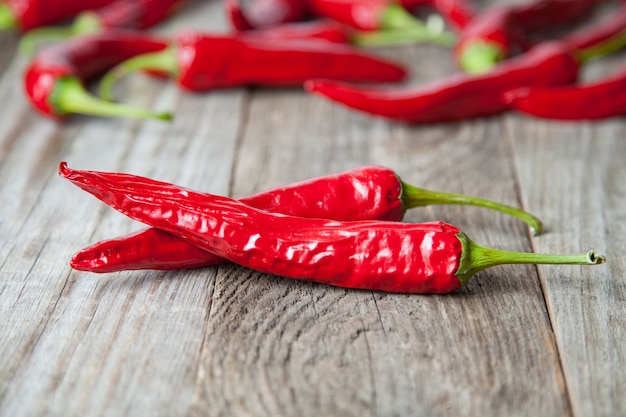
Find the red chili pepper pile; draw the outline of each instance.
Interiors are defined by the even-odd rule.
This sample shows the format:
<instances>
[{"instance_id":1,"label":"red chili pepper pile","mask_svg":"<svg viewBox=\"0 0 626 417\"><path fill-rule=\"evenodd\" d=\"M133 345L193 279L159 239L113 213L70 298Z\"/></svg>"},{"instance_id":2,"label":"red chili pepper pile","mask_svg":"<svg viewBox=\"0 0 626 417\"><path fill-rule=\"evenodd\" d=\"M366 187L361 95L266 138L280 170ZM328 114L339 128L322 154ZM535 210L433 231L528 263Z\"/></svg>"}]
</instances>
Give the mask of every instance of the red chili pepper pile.
<instances>
[{"instance_id":1,"label":"red chili pepper pile","mask_svg":"<svg viewBox=\"0 0 626 417\"><path fill-rule=\"evenodd\" d=\"M475 273L495 265L528 263L593 265L605 262L605 258L593 252L577 255L557 255L511 252L484 247L475 243L456 227L443 222L413 224L394 221L366 220L347 221L299 217L257 209L240 201L186 189L175 185L128 174L72 170L62 162L59 169L60 175L125 215L185 241L218 257L258 271L290 278L313 281L341 287L407 293L449 293L465 285Z\"/></svg>"},{"instance_id":2,"label":"red chili pepper pile","mask_svg":"<svg viewBox=\"0 0 626 417\"><path fill-rule=\"evenodd\" d=\"M240 201L250 206L272 212L308 218L323 218L342 221L377 220L400 221L407 209L434 204L459 204L483 207L509 214L526 222L536 235L542 231L542 224L535 216L515 208L477 197L426 190L405 183L392 170L382 167L373 166L355 169L332 175L295 183L244 198ZM94 272L108 272L137 269L172 269L193 268L213 265L224 260L173 235L154 228L150 228L130 235L100 242L82 250L72 258L71 266L76 269Z\"/></svg>"},{"instance_id":3,"label":"red chili pepper pile","mask_svg":"<svg viewBox=\"0 0 626 417\"><path fill-rule=\"evenodd\" d=\"M510 110L556 119L597 119L626 114L626 68L600 81L576 85L582 63L613 52L626 45L626 4L600 22L573 32L572 27L591 13L603 0L535 0L480 10L469 0L251 0L243 4L235 0L224 1L234 32L183 31L167 40L144 31L169 17L183 2L179 0L105 0L75 1L7 0L0 6L0 27L29 33L23 39L26 48L43 39L75 37L37 52L24 73L24 90L37 111L57 119L72 114L169 119L171 114L137 109L110 101L114 83L129 72L139 69L173 78L182 89L196 91L245 86L298 86L355 109L406 123L438 123L493 115ZM518 209L476 197L425 190L403 182L393 171L380 167L366 167L281 187L237 201L127 174L72 170L62 163L59 174L124 214L150 227L140 232L97 243L78 252L71 260L72 268L99 273L133 269L176 269L201 267L229 261L261 272L345 287L409 293L448 293L465 285L474 274L488 267L507 263L600 264L605 258L592 252L579 255L549 255L501 251L477 245L455 226L442 222L412 224L400 222L407 209L432 204L465 204L487 208L518 217L539 234L543 225L535 216ZM407 79L408 68L360 48L365 45L426 41L455 47L452 52L463 69L479 74L461 72L435 82L416 86L358 86L351 83L395 83ZM427 7L437 12L456 33L447 32L436 18L422 22L416 15ZM101 81L100 98L89 92L87 83ZM544 32L559 25L566 33L557 38ZM72 18L75 22L67 28L45 27Z\"/></svg>"}]
</instances>

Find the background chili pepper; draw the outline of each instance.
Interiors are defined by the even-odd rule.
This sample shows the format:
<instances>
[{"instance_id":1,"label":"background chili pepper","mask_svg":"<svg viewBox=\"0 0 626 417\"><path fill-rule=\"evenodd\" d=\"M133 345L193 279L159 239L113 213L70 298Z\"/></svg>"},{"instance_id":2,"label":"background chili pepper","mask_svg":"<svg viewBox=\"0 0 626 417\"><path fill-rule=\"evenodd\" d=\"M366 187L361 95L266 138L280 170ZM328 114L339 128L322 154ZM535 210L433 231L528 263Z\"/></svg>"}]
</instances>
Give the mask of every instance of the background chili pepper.
<instances>
[{"instance_id":1,"label":"background chili pepper","mask_svg":"<svg viewBox=\"0 0 626 417\"><path fill-rule=\"evenodd\" d=\"M377 45L406 42L427 41L446 46L453 45L454 38L441 27L433 28L425 24L406 10L401 3L393 0L310 0L310 6L313 14L340 22L361 32L355 33L352 38L353 42L360 45Z\"/></svg>"},{"instance_id":2,"label":"background chili pepper","mask_svg":"<svg viewBox=\"0 0 626 417\"><path fill-rule=\"evenodd\" d=\"M504 100L515 110L538 117L562 120L596 120L625 115L626 111L626 66L619 71L604 79L584 85L570 86L562 86L526 87L507 91L504 95Z\"/></svg>"},{"instance_id":3,"label":"background chili pepper","mask_svg":"<svg viewBox=\"0 0 626 417\"><path fill-rule=\"evenodd\" d=\"M411 10L425 6L430 6L445 19L445 21L453 26L458 31L464 29L473 18L476 13L476 8L472 0L402 0L402 3L406 9Z\"/></svg>"},{"instance_id":4,"label":"background chili pepper","mask_svg":"<svg viewBox=\"0 0 626 417\"><path fill-rule=\"evenodd\" d=\"M516 110L539 117L563 120L595 120L618 116L626 114L626 66L615 73L605 78L583 85L561 86L526 87L514 89L503 94L503 100ZM579 57L583 62L615 51L622 48L626 43L626 4L590 28L584 28L562 39Z\"/></svg>"},{"instance_id":5,"label":"background chili pepper","mask_svg":"<svg viewBox=\"0 0 626 417\"><path fill-rule=\"evenodd\" d=\"M460 66L468 72L477 73L484 72L492 68L495 63L502 60L511 55L528 49L532 44L528 38L532 33L544 29L553 29L559 25L570 24L589 15L593 9L602 0L536 0L528 2L493 6L477 14L461 33L460 38L455 48L457 58Z\"/></svg>"},{"instance_id":6,"label":"background chili pepper","mask_svg":"<svg viewBox=\"0 0 626 417\"><path fill-rule=\"evenodd\" d=\"M287 23L272 27L263 29L257 29L241 32L237 35L244 38L248 36L252 39L270 39L274 41L293 40L323 40L338 43L350 44L350 38L347 30L341 25L334 21L326 19L318 19L304 22Z\"/></svg>"},{"instance_id":7,"label":"background chili pepper","mask_svg":"<svg viewBox=\"0 0 626 417\"><path fill-rule=\"evenodd\" d=\"M113 1L111 0L32 0L28 1L22 0L4 0L0 6L0 29L8 29L12 28L22 31L27 31L32 29L38 27L60 22L65 19L68 19L85 10L98 8Z\"/></svg>"},{"instance_id":8,"label":"background chili pepper","mask_svg":"<svg viewBox=\"0 0 626 417\"><path fill-rule=\"evenodd\" d=\"M309 10L308 1L302 0L254 0L249 3L244 12L239 0L224 0L226 13L235 29L242 31L272 27L287 23L303 21L309 14Z\"/></svg>"},{"instance_id":9,"label":"background chili pepper","mask_svg":"<svg viewBox=\"0 0 626 417\"><path fill-rule=\"evenodd\" d=\"M310 80L305 85L305 90L318 94L352 108L391 119L411 123L437 123L493 115L508 110L509 106L502 99L503 93L516 87L567 84L574 82L578 75L579 64L566 45L559 42L551 42L538 45L527 53L500 64L488 73L479 75L459 74L428 84L411 88L386 88L360 87L344 83L322 80Z\"/></svg>"},{"instance_id":10,"label":"background chili pepper","mask_svg":"<svg viewBox=\"0 0 626 417\"><path fill-rule=\"evenodd\" d=\"M358 82L387 82L400 81L408 75L403 67L390 61L367 54L353 47L316 40L285 40L277 44L274 40L247 37L223 36L188 31L178 35L170 48L156 53L138 56L121 64L102 79L100 92L103 97L110 98L112 88L117 79L129 72L140 69L168 72L175 77L178 84L185 89L196 91L246 85L287 86L302 85L308 78L321 77Z\"/></svg>"},{"instance_id":11,"label":"background chili pepper","mask_svg":"<svg viewBox=\"0 0 626 417\"><path fill-rule=\"evenodd\" d=\"M534 216L521 210L477 197L431 191L409 185L400 179L394 171L383 167L372 166L354 169L333 175L316 178L281 187L241 199L244 204L272 212L303 217L351 221L362 220L381 220L400 221L407 209L434 204L460 204L484 207L512 215L526 222L536 235L542 231L542 223ZM96 243L80 251L72 257L70 264L75 269L98 273L137 269L163 269L167 270L208 266L223 262L222 258L196 247L188 242L166 232L151 228L125 236Z\"/></svg>"},{"instance_id":12,"label":"background chili pepper","mask_svg":"<svg viewBox=\"0 0 626 417\"><path fill-rule=\"evenodd\" d=\"M579 255L550 255L502 251L477 245L456 227L442 222L416 224L374 221L343 222L334 220L314 219L275 214L254 208L229 198L199 193L170 184L127 174L71 170L62 162L59 169L60 175L122 213L134 219L189 240L195 245L240 265L263 272L298 279L309 280L342 287L411 293L448 293L461 287L477 272L491 266L512 263L597 264L605 262L604 257L591 252Z\"/></svg>"},{"instance_id":13,"label":"background chili pepper","mask_svg":"<svg viewBox=\"0 0 626 417\"><path fill-rule=\"evenodd\" d=\"M143 30L151 27L161 22L175 11L182 4L182 0L114 0L100 7L82 12L76 17L70 26L58 27L43 27L35 29L26 34L21 41L20 48L23 52L33 51L36 44L53 39L65 39L82 33L95 33L107 28L118 29Z\"/></svg>"},{"instance_id":14,"label":"background chili pepper","mask_svg":"<svg viewBox=\"0 0 626 417\"><path fill-rule=\"evenodd\" d=\"M46 116L60 117L73 113L77 113L102 116L113 116L168 119L170 115L166 113L155 113L101 100L89 93L84 84L121 62L137 54L161 50L167 46L163 40L140 32L107 30L100 33L76 38L61 44L51 46L38 53L26 69L24 79L24 87L28 97L36 109Z\"/></svg>"}]
</instances>

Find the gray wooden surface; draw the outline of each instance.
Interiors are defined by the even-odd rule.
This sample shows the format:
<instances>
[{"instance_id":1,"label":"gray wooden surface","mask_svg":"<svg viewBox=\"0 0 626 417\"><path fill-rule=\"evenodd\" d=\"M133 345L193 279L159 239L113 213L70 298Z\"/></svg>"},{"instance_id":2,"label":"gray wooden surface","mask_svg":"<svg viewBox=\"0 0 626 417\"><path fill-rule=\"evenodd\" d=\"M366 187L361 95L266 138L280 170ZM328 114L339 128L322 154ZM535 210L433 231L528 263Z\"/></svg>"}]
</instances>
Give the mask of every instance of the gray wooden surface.
<instances>
[{"instance_id":1,"label":"gray wooden surface","mask_svg":"<svg viewBox=\"0 0 626 417\"><path fill-rule=\"evenodd\" d=\"M626 216L626 125L622 118L595 123L542 121L514 114L444 125L409 127L353 112L296 89L236 89L200 94L183 93L171 84L135 76L124 81L123 95L130 103L177 112L172 123L77 117L60 124L37 115L26 103L19 80L27 59L16 55L17 36L1 34L0 45L0 416L615 416L626 415ZM466 288L446 296L418 296L347 290L264 275L232 265L176 272L137 271L99 275L73 271L67 264L72 254L86 245L142 228L57 176L56 169L62 159L75 168L135 173L210 192L238 197L293 181L368 164L387 165L406 181L427 188L478 195L528 209L545 220L547 233L534 238L518 220L476 208L435 206L409 211L405 221L446 220L459 226L478 243L504 249L556 253L580 253L592 248L608 255L608 264L596 267L558 266L501 266L479 273ZM448 51L434 46L419 45L375 50L411 65L415 84L457 71ZM197 2L161 30L173 32L184 26L223 31L227 29L220 2ZM590 65L584 77L597 77L623 64L623 54Z\"/></svg>"}]
</instances>

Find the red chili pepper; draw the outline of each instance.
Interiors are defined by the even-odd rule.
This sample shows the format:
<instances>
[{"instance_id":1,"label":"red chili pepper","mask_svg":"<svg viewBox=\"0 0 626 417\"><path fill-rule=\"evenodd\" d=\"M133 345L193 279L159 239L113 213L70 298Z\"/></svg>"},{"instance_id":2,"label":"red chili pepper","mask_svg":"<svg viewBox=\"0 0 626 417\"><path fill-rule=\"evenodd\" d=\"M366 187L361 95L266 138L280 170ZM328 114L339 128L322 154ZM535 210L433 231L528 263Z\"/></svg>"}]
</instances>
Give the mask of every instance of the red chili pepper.
<instances>
[{"instance_id":1,"label":"red chili pepper","mask_svg":"<svg viewBox=\"0 0 626 417\"><path fill-rule=\"evenodd\" d=\"M584 85L566 86L525 87L509 91L504 94L504 101L517 111L544 118L563 120L596 120L626 115L626 66L619 71L604 79Z\"/></svg>"},{"instance_id":2,"label":"red chili pepper","mask_svg":"<svg viewBox=\"0 0 626 417\"><path fill-rule=\"evenodd\" d=\"M28 97L37 110L46 116L60 117L75 113L103 116L115 116L168 119L171 115L164 113L154 113L100 100L87 91L84 84L105 72L119 63L138 54L161 50L167 46L165 42L153 36L137 32L107 30L100 33L72 39L67 42L49 47L37 54L26 70L24 78L24 87Z\"/></svg>"},{"instance_id":3,"label":"red chili pepper","mask_svg":"<svg viewBox=\"0 0 626 417\"><path fill-rule=\"evenodd\" d=\"M275 41L296 40L323 40L331 42L347 44L350 43L350 38L345 27L334 21L325 19L317 19L304 22L286 23L281 25L269 28L251 30L239 33L238 36L244 38L248 36L252 39L262 39Z\"/></svg>"},{"instance_id":4,"label":"red chili pepper","mask_svg":"<svg viewBox=\"0 0 626 417\"><path fill-rule=\"evenodd\" d=\"M517 4L499 4L491 7L476 15L462 32L456 47L456 55L461 67L469 72L478 73L487 71L496 63L517 52L528 49L532 44L529 40L529 36L534 32L545 29L552 29L560 25L568 24L586 17L601 0L534 0L525 3Z\"/></svg>"},{"instance_id":5,"label":"red chili pepper","mask_svg":"<svg viewBox=\"0 0 626 417\"><path fill-rule=\"evenodd\" d=\"M430 6L446 20L446 21L454 26L456 30L460 30L464 29L476 14L476 8L472 0L401 0L404 7L410 10L416 8L424 6Z\"/></svg>"},{"instance_id":6,"label":"red chili pepper","mask_svg":"<svg viewBox=\"0 0 626 417\"><path fill-rule=\"evenodd\" d=\"M603 79L582 85L562 86L523 87L507 91L503 96L503 100L514 109L538 117L563 120L595 120L618 116L626 115L626 66L620 70ZM626 6L621 6L619 9L591 27L582 29L562 39L579 57L583 61L607 54L622 48L626 42Z\"/></svg>"},{"instance_id":7,"label":"red chili pepper","mask_svg":"<svg viewBox=\"0 0 626 417\"><path fill-rule=\"evenodd\" d=\"M415 17L405 9L401 3L395 0L310 0L310 6L314 14L319 16L337 21L365 33L356 33L351 40L356 44L363 45L382 45L392 43L402 43L420 41L427 41L446 46L452 45L454 41L450 33L446 32L441 28L433 29Z\"/></svg>"},{"instance_id":8,"label":"red chili pepper","mask_svg":"<svg viewBox=\"0 0 626 417\"><path fill-rule=\"evenodd\" d=\"M243 31L279 26L285 23L289 23L302 21L309 16L309 12L308 1L302 0L255 0L249 3L244 12L239 1L239 0L225 0L226 12L236 30Z\"/></svg>"},{"instance_id":9,"label":"red chili pepper","mask_svg":"<svg viewBox=\"0 0 626 417\"><path fill-rule=\"evenodd\" d=\"M484 207L512 215L526 222L536 235L542 231L542 223L534 216L516 208L476 197L427 190L415 187L402 181L394 171L383 167L369 166L300 182L241 199L242 203L268 211L301 217L330 219L346 221L369 220L400 221L407 209L434 204L460 204ZM99 273L138 269L163 269L167 270L208 266L224 262L222 258L194 246L188 242L166 232L151 228L130 235L96 243L76 253L69 264L75 269Z\"/></svg>"},{"instance_id":10,"label":"red chili pepper","mask_svg":"<svg viewBox=\"0 0 626 417\"><path fill-rule=\"evenodd\" d=\"M493 115L506 111L509 107L502 99L503 93L516 87L569 84L577 79L579 63L564 44L557 42L551 42L538 45L527 53L500 64L488 73L479 75L457 74L436 82L410 88L386 88L360 87L344 83L322 80L310 80L305 85L305 89L355 109L395 120L411 123L437 123Z\"/></svg>"},{"instance_id":11,"label":"red chili pepper","mask_svg":"<svg viewBox=\"0 0 626 417\"><path fill-rule=\"evenodd\" d=\"M319 77L357 82L391 82L403 80L408 75L402 66L383 59L364 53L353 47L317 40L285 40L278 43L271 39L213 35L189 31L178 35L170 48L159 52L138 56L121 64L102 79L100 92L103 97L111 97L111 91L114 84L121 76L138 69L163 71L175 76L178 84L188 90L197 91L246 85L285 86L302 85L307 79Z\"/></svg>"},{"instance_id":12,"label":"red chili pepper","mask_svg":"<svg viewBox=\"0 0 626 417\"><path fill-rule=\"evenodd\" d=\"M151 27L161 22L175 11L181 4L183 0L113 0L98 8L88 10L80 13L69 27L51 27L47 26L32 30L21 40L20 48L24 51L30 51L34 49L34 45L44 40L57 39L65 39L79 34L99 32L104 29L116 29L143 30Z\"/></svg>"},{"instance_id":13,"label":"red chili pepper","mask_svg":"<svg viewBox=\"0 0 626 417\"><path fill-rule=\"evenodd\" d=\"M461 287L477 272L492 266L510 263L597 264L605 262L605 258L592 252L579 255L550 255L502 251L477 245L456 227L442 222L416 224L380 221L364 221L346 222L281 215L257 209L229 198L199 193L170 184L132 175L74 170L61 163L59 170L60 175L127 216L185 239L197 246L242 266L270 274L344 287L410 293L448 293Z\"/></svg>"},{"instance_id":14,"label":"red chili pepper","mask_svg":"<svg viewBox=\"0 0 626 417\"><path fill-rule=\"evenodd\" d=\"M82 11L101 7L113 0L32 0L28 1L24 0L4 0L0 7L0 30L13 28L22 31L27 31L37 27L43 26L59 22L73 17Z\"/></svg>"}]
</instances>

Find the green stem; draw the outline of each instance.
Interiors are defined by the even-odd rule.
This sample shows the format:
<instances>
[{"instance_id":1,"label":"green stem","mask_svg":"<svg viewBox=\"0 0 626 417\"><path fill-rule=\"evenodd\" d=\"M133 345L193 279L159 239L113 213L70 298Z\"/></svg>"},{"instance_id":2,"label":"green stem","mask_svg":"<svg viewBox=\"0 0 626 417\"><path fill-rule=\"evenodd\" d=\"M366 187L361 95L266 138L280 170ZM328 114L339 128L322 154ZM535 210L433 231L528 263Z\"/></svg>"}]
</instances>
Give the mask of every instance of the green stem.
<instances>
[{"instance_id":1,"label":"green stem","mask_svg":"<svg viewBox=\"0 0 626 417\"><path fill-rule=\"evenodd\" d=\"M508 264L556 264L579 265L595 265L605 263L606 261L605 257L592 251L583 254L569 255L559 255L528 253L501 250L480 246L469 239L463 232L457 235L462 244L462 255L459 267L455 275L458 277L462 285L465 285L473 275L480 271L493 266Z\"/></svg>"},{"instance_id":2,"label":"green stem","mask_svg":"<svg viewBox=\"0 0 626 417\"><path fill-rule=\"evenodd\" d=\"M623 48L626 44L626 29L617 35L595 45L577 51L577 57L582 63L611 54Z\"/></svg>"},{"instance_id":3,"label":"green stem","mask_svg":"<svg viewBox=\"0 0 626 417\"><path fill-rule=\"evenodd\" d=\"M25 34L20 42L20 53L24 54L28 56L33 54L37 45L45 41L58 40L63 40L81 34L98 32L103 28L102 23L98 17L93 12L84 12L79 15L70 26L62 27L51 26L34 29Z\"/></svg>"},{"instance_id":4,"label":"green stem","mask_svg":"<svg viewBox=\"0 0 626 417\"><path fill-rule=\"evenodd\" d=\"M426 25L414 16L401 5L393 3L386 7L383 13L380 24L380 28L384 30L387 29L397 29L420 28L425 29Z\"/></svg>"},{"instance_id":5,"label":"green stem","mask_svg":"<svg viewBox=\"0 0 626 417\"><path fill-rule=\"evenodd\" d=\"M474 41L463 48L460 54L459 63L461 67L464 70L469 73L476 74L484 73L491 69L496 64L505 58L505 53L499 44L493 42L483 41Z\"/></svg>"},{"instance_id":6,"label":"green stem","mask_svg":"<svg viewBox=\"0 0 626 417\"><path fill-rule=\"evenodd\" d=\"M525 211L504 204L474 196L444 192L432 191L420 188L402 182L402 193L401 198L405 209L422 206L438 204L449 204L466 205L486 208L501 212L515 217L525 222L531 229L534 235L538 235L542 232L543 228L542 222L535 216Z\"/></svg>"},{"instance_id":7,"label":"green stem","mask_svg":"<svg viewBox=\"0 0 626 417\"><path fill-rule=\"evenodd\" d=\"M171 119L171 113L159 113L115 103L105 101L98 98L89 93L81 82L76 77L66 77L58 80L51 95L51 103L55 110L62 114L71 114L73 113L98 116L116 117L114 116L145 119L150 118L165 120Z\"/></svg>"},{"instance_id":8,"label":"green stem","mask_svg":"<svg viewBox=\"0 0 626 417\"><path fill-rule=\"evenodd\" d=\"M114 86L121 78L130 73L141 69L167 73L171 76L175 76L178 72L178 66L175 53L172 48L168 48L161 51L138 55L120 64L103 76L100 82L99 91L100 96L106 100L112 100L113 95L112 92Z\"/></svg>"},{"instance_id":9,"label":"green stem","mask_svg":"<svg viewBox=\"0 0 626 417\"><path fill-rule=\"evenodd\" d=\"M18 23L12 10L8 6L4 4L0 4L0 30L14 29L18 27Z\"/></svg>"},{"instance_id":10,"label":"green stem","mask_svg":"<svg viewBox=\"0 0 626 417\"><path fill-rule=\"evenodd\" d=\"M363 46L378 46L397 45L410 44L420 42L430 42L441 46L448 47L453 46L456 38L452 33L444 31L437 33L430 32L425 28L409 28L405 29L394 29L369 32L358 32L352 35L351 42L356 45Z\"/></svg>"}]
</instances>

